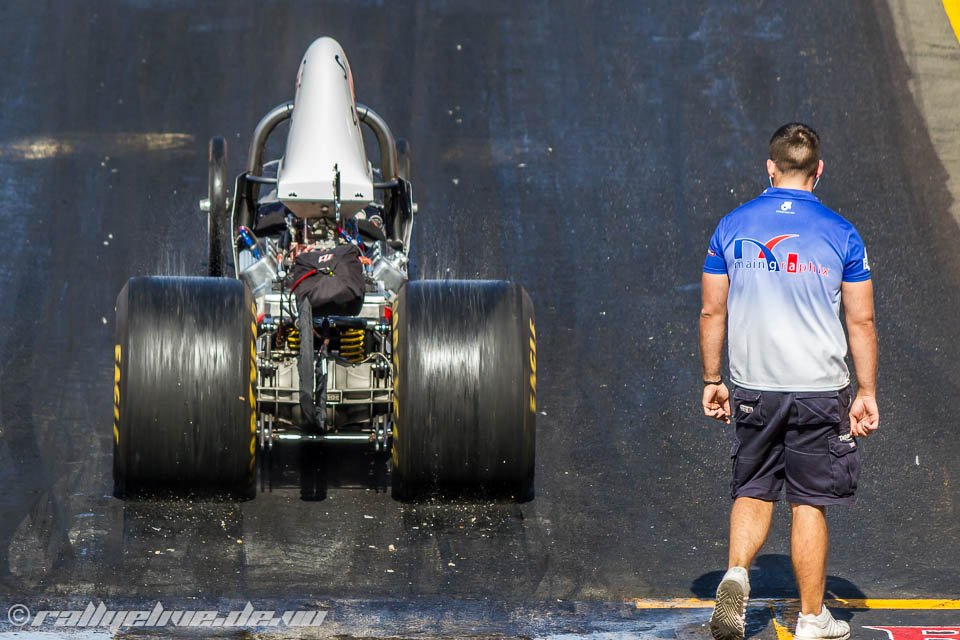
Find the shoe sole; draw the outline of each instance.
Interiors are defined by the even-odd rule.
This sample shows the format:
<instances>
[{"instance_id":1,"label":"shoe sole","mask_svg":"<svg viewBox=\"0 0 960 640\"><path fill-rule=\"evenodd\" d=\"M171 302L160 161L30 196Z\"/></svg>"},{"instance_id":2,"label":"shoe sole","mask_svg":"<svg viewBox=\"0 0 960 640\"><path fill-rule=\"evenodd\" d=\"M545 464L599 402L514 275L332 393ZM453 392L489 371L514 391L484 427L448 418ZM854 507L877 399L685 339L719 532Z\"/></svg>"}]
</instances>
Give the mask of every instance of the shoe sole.
<instances>
[{"instance_id":1,"label":"shoe sole","mask_svg":"<svg viewBox=\"0 0 960 640\"><path fill-rule=\"evenodd\" d=\"M848 640L851 636L849 629L845 634L838 636L808 636L794 635L794 640Z\"/></svg>"},{"instance_id":2,"label":"shoe sole","mask_svg":"<svg viewBox=\"0 0 960 640\"><path fill-rule=\"evenodd\" d=\"M720 585L717 592L715 607L710 620L710 629L715 640L743 640L745 633L745 615L746 597L740 584L734 580L723 580Z\"/></svg>"}]
</instances>

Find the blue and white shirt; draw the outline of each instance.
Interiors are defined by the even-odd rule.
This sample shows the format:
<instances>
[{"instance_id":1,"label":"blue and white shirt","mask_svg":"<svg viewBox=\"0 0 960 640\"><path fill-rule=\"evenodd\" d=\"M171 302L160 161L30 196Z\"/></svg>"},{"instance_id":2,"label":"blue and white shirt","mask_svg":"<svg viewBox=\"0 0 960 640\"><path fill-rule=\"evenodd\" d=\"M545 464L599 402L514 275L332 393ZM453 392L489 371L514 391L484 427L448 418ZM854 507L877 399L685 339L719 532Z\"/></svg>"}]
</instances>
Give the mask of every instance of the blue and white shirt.
<instances>
[{"instance_id":1,"label":"blue and white shirt","mask_svg":"<svg viewBox=\"0 0 960 640\"><path fill-rule=\"evenodd\" d=\"M809 191L775 188L768 188L759 196L723 217L710 241L703 269L706 273L728 275L730 283L728 298L728 336L731 379L736 385L757 390L792 391L838 390L848 385L850 378L846 363L847 341L839 318L841 283L869 280L871 274L864 243L852 224L825 206Z\"/></svg>"}]
</instances>

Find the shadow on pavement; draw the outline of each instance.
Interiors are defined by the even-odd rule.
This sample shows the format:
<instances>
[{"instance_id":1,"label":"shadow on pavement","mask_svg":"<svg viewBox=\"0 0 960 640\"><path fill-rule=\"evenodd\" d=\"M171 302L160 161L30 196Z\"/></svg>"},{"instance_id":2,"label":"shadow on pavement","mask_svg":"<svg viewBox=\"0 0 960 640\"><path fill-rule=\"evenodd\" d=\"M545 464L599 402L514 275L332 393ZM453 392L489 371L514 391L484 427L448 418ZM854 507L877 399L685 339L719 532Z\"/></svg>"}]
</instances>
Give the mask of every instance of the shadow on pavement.
<instances>
[{"instance_id":1,"label":"shadow on pavement","mask_svg":"<svg viewBox=\"0 0 960 640\"><path fill-rule=\"evenodd\" d=\"M788 598L793 599L798 598L790 557L782 554L768 554L757 557L750 570L750 596L751 600ZM857 585L844 578L828 575L826 582L826 597L841 599L862 599L867 597ZM758 634L767 628L777 611L775 605L767 607L752 607L748 609L746 634L748 638ZM716 570L701 575L692 582L690 589L697 598L712 599L723 576L725 570ZM846 609L831 611L836 618L848 621L852 618L852 612Z\"/></svg>"},{"instance_id":2,"label":"shadow on pavement","mask_svg":"<svg viewBox=\"0 0 960 640\"><path fill-rule=\"evenodd\" d=\"M280 489L299 487L301 501L321 501L327 498L328 488L340 488L371 489L379 493L389 492L388 459L387 454L372 452L366 448L343 446L332 448L315 443L277 443L269 451L259 451L260 477L258 492L262 493Z\"/></svg>"}]
</instances>

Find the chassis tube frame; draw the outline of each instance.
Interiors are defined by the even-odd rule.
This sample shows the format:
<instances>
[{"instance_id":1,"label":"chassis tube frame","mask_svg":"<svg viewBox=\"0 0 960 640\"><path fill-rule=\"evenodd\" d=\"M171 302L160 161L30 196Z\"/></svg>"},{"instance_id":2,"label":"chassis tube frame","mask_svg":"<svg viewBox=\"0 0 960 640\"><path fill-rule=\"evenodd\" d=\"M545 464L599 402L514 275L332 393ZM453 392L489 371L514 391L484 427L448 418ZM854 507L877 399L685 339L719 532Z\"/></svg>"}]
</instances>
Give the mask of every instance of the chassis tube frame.
<instances>
[{"instance_id":1,"label":"chassis tube frame","mask_svg":"<svg viewBox=\"0 0 960 640\"><path fill-rule=\"evenodd\" d=\"M371 108L358 102L356 108L358 120L372 130L378 142L381 162L381 179L386 182L395 181L398 177L398 161L395 138L386 121ZM256 126L248 150L247 175L255 177L261 177L263 166L263 155L267 139L278 125L291 117L294 109L294 101L287 101L276 106L263 116Z\"/></svg>"}]
</instances>

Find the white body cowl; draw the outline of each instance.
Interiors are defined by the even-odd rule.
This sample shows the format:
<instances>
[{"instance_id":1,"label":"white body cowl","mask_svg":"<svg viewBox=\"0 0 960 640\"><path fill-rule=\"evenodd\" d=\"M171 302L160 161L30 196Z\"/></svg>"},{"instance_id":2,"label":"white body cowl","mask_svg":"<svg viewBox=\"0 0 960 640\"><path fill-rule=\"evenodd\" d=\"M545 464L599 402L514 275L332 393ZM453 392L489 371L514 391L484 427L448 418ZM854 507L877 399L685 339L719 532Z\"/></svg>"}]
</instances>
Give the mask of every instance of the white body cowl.
<instances>
[{"instance_id":1,"label":"white body cowl","mask_svg":"<svg viewBox=\"0 0 960 640\"><path fill-rule=\"evenodd\" d=\"M278 197L297 217L306 218L335 215L335 183L339 172L340 217L346 220L373 200L373 174L365 151L356 109L351 69L342 48L333 38L323 37L314 41L305 53L298 71L294 104L285 152L278 171Z\"/></svg>"}]
</instances>

